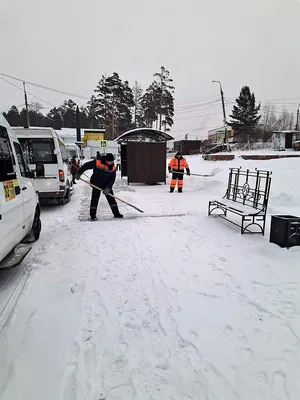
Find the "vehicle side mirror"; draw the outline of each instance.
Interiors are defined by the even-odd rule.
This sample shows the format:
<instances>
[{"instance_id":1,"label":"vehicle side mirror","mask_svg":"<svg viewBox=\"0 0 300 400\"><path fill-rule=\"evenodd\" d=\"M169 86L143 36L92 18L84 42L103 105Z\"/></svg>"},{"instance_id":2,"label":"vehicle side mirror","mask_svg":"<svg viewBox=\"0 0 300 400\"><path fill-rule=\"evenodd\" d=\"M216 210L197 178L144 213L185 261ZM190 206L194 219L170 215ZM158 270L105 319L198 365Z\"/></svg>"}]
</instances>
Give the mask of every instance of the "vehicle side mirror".
<instances>
[{"instance_id":1,"label":"vehicle side mirror","mask_svg":"<svg viewBox=\"0 0 300 400\"><path fill-rule=\"evenodd\" d=\"M42 164L36 164L36 177L39 178L44 178L45 174L45 172L44 165Z\"/></svg>"}]
</instances>

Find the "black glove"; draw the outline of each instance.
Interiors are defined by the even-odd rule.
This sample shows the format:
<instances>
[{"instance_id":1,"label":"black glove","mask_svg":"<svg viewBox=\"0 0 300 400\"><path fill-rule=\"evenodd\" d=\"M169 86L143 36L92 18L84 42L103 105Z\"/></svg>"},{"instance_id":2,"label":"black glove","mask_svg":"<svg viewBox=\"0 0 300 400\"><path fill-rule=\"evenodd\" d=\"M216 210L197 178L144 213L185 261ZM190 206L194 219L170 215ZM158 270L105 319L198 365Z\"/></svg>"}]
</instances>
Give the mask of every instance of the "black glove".
<instances>
[{"instance_id":1,"label":"black glove","mask_svg":"<svg viewBox=\"0 0 300 400\"><path fill-rule=\"evenodd\" d=\"M190 176L190 171L191 170L187 169L187 175Z\"/></svg>"},{"instance_id":2,"label":"black glove","mask_svg":"<svg viewBox=\"0 0 300 400\"><path fill-rule=\"evenodd\" d=\"M104 189L103 190L103 194L107 196L110 192L112 190L110 188L106 188Z\"/></svg>"},{"instance_id":3,"label":"black glove","mask_svg":"<svg viewBox=\"0 0 300 400\"><path fill-rule=\"evenodd\" d=\"M173 168L169 167L168 168L169 173L172 173L172 169Z\"/></svg>"},{"instance_id":4,"label":"black glove","mask_svg":"<svg viewBox=\"0 0 300 400\"><path fill-rule=\"evenodd\" d=\"M76 180L80 180L81 175L78 173L77 172L74 176L74 177Z\"/></svg>"}]
</instances>

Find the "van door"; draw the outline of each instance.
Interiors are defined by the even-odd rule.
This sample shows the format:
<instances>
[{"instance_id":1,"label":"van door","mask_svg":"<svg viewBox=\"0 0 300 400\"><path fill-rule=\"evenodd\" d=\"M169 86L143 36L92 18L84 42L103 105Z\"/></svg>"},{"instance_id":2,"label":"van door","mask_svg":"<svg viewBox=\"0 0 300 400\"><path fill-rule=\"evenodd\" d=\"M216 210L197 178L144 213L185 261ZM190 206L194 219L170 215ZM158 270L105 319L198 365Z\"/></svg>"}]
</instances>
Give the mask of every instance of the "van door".
<instances>
[{"instance_id":1,"label":"van door","mask_svg":"<svg viewBox=\"0 0 300 400\"><path fill-rule=\"evenodd\" d=\"M27 228L32 226L33 221L34 217L37 199L36 191L31 180L29 176L29 169L24 159L20 144L15 141L13 143L20 171L20 186L22 194L23 200L25 221Z\"/></svg>"},{"instance_id":2,"label":"van door","mask_svg":"<svg viewBox=\"0 0 300 400\"><path fill-rule=\"evenodd\" d=\"M43 176L38 177L34 179L34 183L36 188L39 192L45 193L49 192L50 194L59 190L58 162L58 158L55 152L55 144L53 138L18 138L20 143L27 162L31 171L35 171L37 165L41 165L44 172Z\"/></svg>"},{"instance_id":3,"label":"van door","mask_svg":"<svg viewBox=\"0 0 300 400\"><path fill-rule=\"evenodd\" d=\"M0 260L4 258L12 249L17 244L24 238L24 210L20 185L18 179L18 167L16 166L8 133L6 127L0 125Z\"/></svg>"},{"instance_id":4,"label":"van door","mask_svg":"<svg viewBox=\"0 0 300 400\"><path fill-rule=\"evenodd\" d=\"M71 175L67 149L64 143L59 139L57 139L58 141L58 148L60 152L60 155L58 160L59 164L58 164L60 169L64 172L65 183L68 188L71 186L72 180L72 175Z\"/></svg>"}]
</instances>

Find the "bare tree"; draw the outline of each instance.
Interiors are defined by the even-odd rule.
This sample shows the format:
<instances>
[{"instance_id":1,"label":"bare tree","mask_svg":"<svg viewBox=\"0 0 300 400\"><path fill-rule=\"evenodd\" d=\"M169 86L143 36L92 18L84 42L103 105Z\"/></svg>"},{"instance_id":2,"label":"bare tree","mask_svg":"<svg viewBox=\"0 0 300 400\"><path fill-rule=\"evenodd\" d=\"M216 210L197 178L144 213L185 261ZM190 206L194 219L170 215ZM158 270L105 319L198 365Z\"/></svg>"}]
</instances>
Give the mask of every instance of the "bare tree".
<instances>
[{"instance_id":1,"label":"bare tree","mask_svg":"<svg viewBox=\"0 0 300 400\"><path fill-rule=\"evenodd\" d=\"M262 114L261 123L265 132L271 132L277 129L277 120L275 112L275 105L269 104L265 104L262 108Z\"/></svg>"},{"instance_id":2,"label":"bare tree","mask_svg":"<svg viewBox=\"0 0 300 400\"><path fill-rule=\"evenodd\" d=\"M285 109L284 108L280 116L278 117L277 122L277 130L291 130L293 129L294 121L294 114L292 113L290 113Z\"/></svg>"},{"instance_id":3,"label":"bare tree","mask_svg":"<svg viewBox=\"0 0 300 400\"><path fill-rule=\"evenodd\" d=\"M38 113L42 112L41 111L44 107L38 102L32 102L28 105L28 109L33 112Z\"/></svg>"}]
</instances>

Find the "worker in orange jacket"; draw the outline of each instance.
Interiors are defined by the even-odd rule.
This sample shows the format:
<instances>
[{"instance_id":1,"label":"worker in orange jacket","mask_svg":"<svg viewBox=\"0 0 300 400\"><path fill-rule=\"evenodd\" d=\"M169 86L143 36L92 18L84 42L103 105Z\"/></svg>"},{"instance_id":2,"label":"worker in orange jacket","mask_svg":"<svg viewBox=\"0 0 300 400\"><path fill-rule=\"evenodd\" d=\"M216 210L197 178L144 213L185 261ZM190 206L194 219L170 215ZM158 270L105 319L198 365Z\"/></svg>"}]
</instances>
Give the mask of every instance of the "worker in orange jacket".
<instances>
[{"instance_id":1,"label":"worker in orange jacket","mask_svg":"<svg viewBox=\"0 0 300 400\"><path fill-rule=\"evenodd\" d=\"M172 173L172 177L170 187L170 193L174 192L174 190L176 186L177 180L178 182L178 192L182 194L183 188L183 184L184 170L186 169L187 176L188 175L190 175L190 171L189 166L186 160L182 155L180 152L177 152L175 156L170 162L168 166L169 173Z\"/></svg>"}]
</instances>

